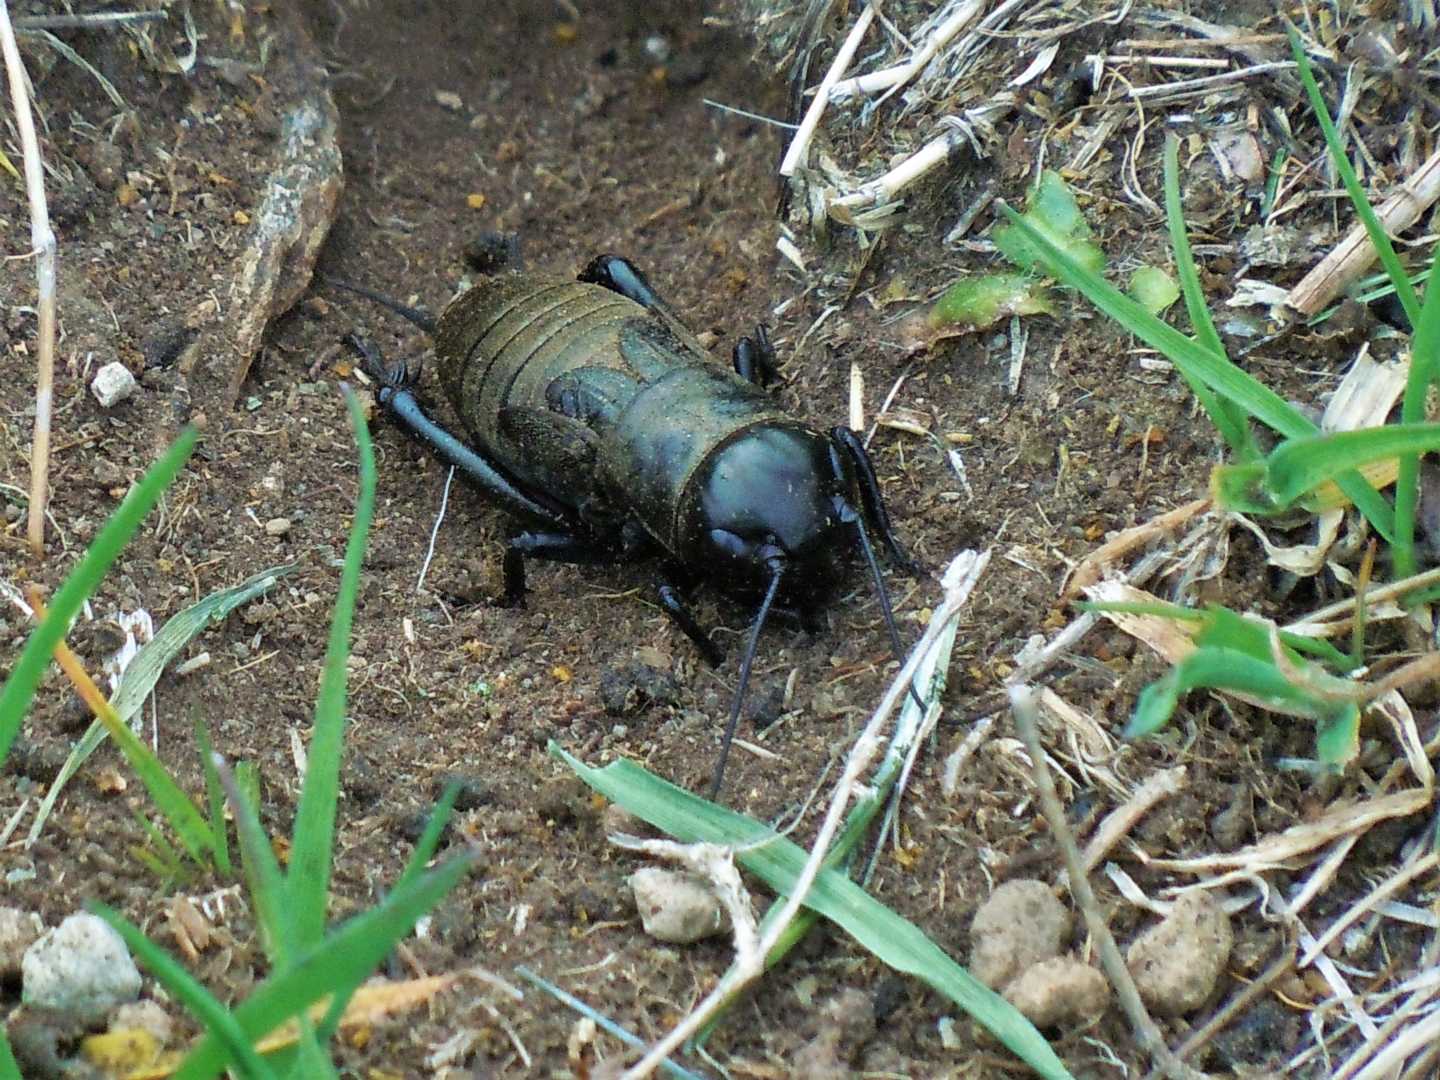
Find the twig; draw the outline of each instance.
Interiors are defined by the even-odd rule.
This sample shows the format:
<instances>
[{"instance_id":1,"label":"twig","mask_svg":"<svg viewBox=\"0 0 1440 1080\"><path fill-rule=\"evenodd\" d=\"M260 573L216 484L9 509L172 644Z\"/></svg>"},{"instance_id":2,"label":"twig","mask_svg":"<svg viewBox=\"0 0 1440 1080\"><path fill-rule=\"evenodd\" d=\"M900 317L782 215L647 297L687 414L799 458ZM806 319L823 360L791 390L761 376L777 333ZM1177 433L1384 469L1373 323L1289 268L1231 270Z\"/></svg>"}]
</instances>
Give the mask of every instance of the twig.
<instances>
[{"instance_id":1,"label":"twig","mask_svg":"<svg viewBox=\"0 0 1440 1080\"><path fill-rule=\"evenodd\" d=\"M647 1076L705 1024L716 1010L763 972L764 962L797 914L821 870L849 802L859 789L861 779L879 749L879 734L902 697L907 694L921 663L962 609L989 561L989 553L964 552L953 560L943 579L944 598L922 637L908 657L854 745L807 860L781 910L749 958L738 956L726 975L696 1007L623 1076L622 1080L635 1080Z\"/></svg>"},{"instance_id":2,"label":"twig","mask_svg":"<svg viewBox=\"0 0 1440 1080\"><path fill-rule=\"evenodd\" d=\"M1440 568L1435 568L1410 577L1381 586L1373 586L1366 591L1365 602L1371 609L1382 602L1440 582ZM1309 613L1304 618L1283 626L1284 630L1299 633L1314 632L1312 628L1318 627L1332 619L1349 614L1357 605L1357 597L1352 596Z\"/></svg>"},{"instance_id":3,"label":"twig","mask_svg":"<svg viewBox=\"0 0 1440 1080\"><path fill-rule=\"evenodd\" d=\"M1297 966L1303 968L1311 964L1325 948L1350 926L1378 904L1392 895L1415 878L1428 872L1440 863L1440 854L1433 853L1394 874L1365 897L1353 905L1328 928L1308 945Z\"/></svg>"},{"instance_id":4,"label":"twig","mask_svg":"<svg viewBox=\"0 0 1440 1080\"><path fill-rule=\"evenodd\" d=\"M843 224L851 223L854 210L881 205L892 200L904 189L947 161L953 151L968 144L979 154L980 146L972 130L977 127L987 130L993 128L994 122L1013 110L1017 100L1013 94L1001 92L986 102L959 115L941 118L942 132L885 174L860 186L855 191L830 201L827 207L828 212Z\"/></svg>"},{"instance_id":5,"label":"twig","mask_svg":"<svg viewBox=\"0 0 1440 1080\"><path fill-rule=\"evenodd\" d=\"M1432 1048L1434 1041L1440 1037L1440 1012L1432 1012L1425 1018L1396 1035L1390 1043L1376 1055L1369 1065L1356 1075L1356 1080L1377 1080L1394 1075L1393 1070L1397 1069L1411 1054Z\"/></svg>"},{"instance_id":6,"label":"twig","mask_svg":"<svg viewBox=\"0 0 1440 1080\"><path fill-rule=\"evenodd\" d=\"M874 4L867 4L841 47L800 124L786 152L779 169L780 177L791 177L803 159L829 99L830 90L839 80L851 62L860 43L875 17Z\"/></svg>"},{"instance_id":7,"label":"twig","mask_svg":"<svg viewBox=\"0 0 1440 1080\"><path fill-rule=\"evenodd\" d=\"M40 151L31 112L26 75L10 21L7 0L0 0L0 49L3 53L15 115L16 126L21 141L27 193L30 205L32 247L36 254L39 327L35 424L31 458L31 485L26 534L34 556L43 555L45 517L48 504L48 476L56 329L56 240L49 222Z\"/></svg>"},{"instance_id":8,"label":"twig","mask_svg":"<svg viewBox=\"0 0 1440 1080\"><path fill-rule=\"evenodd\" d=\"M1376 251L1363 224L1357 223L1337 246L1292 288L1286 299L1287 305L1306 317L1315 315L1367 268L1376 257ZM1423 163L1375 212L1386 234L1393 236L1413 224L1440 196L1440 150Z\"/></svg>"},{"instance_id":9,"label":"twig","mask_svg":"<svg viewBox=\"0 0 1440 1080\"><path fill-rule=\"evenodd\" d=\"M1054 785L1039 737L1037 700L1034 690L1028 686L1013 686L1009 693L1016 726L1030 756L1038 801L1067 869L1071 894L1084 915L1088 929L1098 948L1101 963L1115 989L1120 1004L1129 1019L1137 1039L1147 1050L1159 1069L1174 1080L1203 1080L1203 1074L1185 1065L1170 1051L1158 1027L1148 1013L1090 886L1079 852Z\"/></svg>"},{"instance_id":10,"label":"twig","mask_svg":"<svg viewBox=\"0 0 1440 1080\"><path fill-rule=\"evenodd\" d=\"M1099 865L1112 849L1156 804L1181 790L1186 780L1186 767L1181 766L1154 773L1135 790L1127 802L1110 813L1095 831L1084 853L1083 862L1088 871Z\"/></svg>"}]
</instances>

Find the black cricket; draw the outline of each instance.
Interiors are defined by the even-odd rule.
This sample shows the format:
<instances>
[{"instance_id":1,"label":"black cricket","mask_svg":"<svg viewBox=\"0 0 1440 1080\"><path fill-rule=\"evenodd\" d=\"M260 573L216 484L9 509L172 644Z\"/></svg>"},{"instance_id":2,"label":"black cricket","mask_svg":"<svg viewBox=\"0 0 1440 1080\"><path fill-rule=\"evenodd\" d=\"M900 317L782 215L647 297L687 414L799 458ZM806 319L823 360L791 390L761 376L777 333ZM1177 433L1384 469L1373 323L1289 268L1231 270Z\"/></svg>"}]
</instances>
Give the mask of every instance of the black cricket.
<instances>
[{"instance_id":1,"label":"black cricket","mask_svg":"<svg viewBox=\"0 0 1440 1080\"><path fill-rule=\"evenodd\" d=\"M432 335L438 376L470 439L464 441L430 418L413 392L414 377L403 363L387 365L374 347L354 337L383 409L494 503L531 525L508 540L504 560L505 601L523 601L526 557L573 563L604 563L658 555L662 568L656 591L661 606L713 666L723 656L684 604L683 590L704 578L739 599L758 600L710 793L719 792L762 627L772 609L789 610L814 634L818 609L831 598L842 576L839 558L858 544L868 562L896 658L902 649L869 532L877 532L893 560L912 575L919 572L894 535L870 459L855 433L841 425L824 434L785 414L763 387L776 373L774 352L762 325L734 346L734 374L717 365L628 259L602 254L574 280L509 269L491 274L452 301L437 319L356 285L325 279L393 309Z\"/></svg>"}]
</instances>

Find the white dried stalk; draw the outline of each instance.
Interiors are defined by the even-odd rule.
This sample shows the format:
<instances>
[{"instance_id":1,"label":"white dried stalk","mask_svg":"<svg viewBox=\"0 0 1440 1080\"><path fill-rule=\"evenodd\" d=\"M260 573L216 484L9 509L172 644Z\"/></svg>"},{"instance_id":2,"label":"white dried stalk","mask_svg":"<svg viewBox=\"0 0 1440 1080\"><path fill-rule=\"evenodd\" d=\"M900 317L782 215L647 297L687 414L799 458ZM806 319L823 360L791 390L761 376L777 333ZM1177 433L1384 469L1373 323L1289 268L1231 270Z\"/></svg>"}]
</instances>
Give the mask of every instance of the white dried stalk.
<instances>
[{"instance_id":1,"label":"white dried stalk","mask_svg":"<svg viewBox=\"0 0 1440 1080\"><path fill-rule=\"evenodd\" d=\"M45 518L49 500L48 477L56 336L56 240L49 222L40 151L31 111L26 75L10 21L7 0L0 0L0 50L3 54L15 116L16 127L21 141L27 196L30 204L32 249L36 257L38 302L38 343L36 413L31 459L31 486L27 516L27 537L33 553L38 557L43 554Z\"/></svg>"},{"instance_id":2,"label":"white dried stalk","mask_svg":"<svg viewBox=\"0 0 1440 1080\"><path fill-rule=\"evenodd\" d=\"M1272 75L1278 72L1296 70L1295 61L1274 61L1215 75L1141 87L1133 87L1128 90L1128 96L1135 100L1166 100L1209 92L1217 87L1263 75Z\"/></svg>"},{"instance_id":3,"label":"white dried stalk","mask_svg":"<svg viewBox=\"0 0 1440 1080\"><path fill-rule=\"evenodd\" d=\"M1440 854L1432 853L1394 874L1351 907L1332 923L1330 927L1310 944L1296 965L1302 968L1310 965L1326 947L1350 926L1381 902L1387 899L1409 882L1440 864Z\"/></svg>"},{"instance_id":4,"label":"white dried stalk","mask_svg":"<svg viewBox=\"0 0 1440 1080\"><path fill-rule=\"evenodd\" d=\"M1138 786L1129 799L1106 816L1095 831L1083 854L1083 864L1088 873L1102 862L1113 847L1159 802L1179 792L1186 782L1186 769L1182 766L1155 773Z\"/></svg>"},{"instance_id":5,"label":"white dried stalk","mask_svg":"<svg viewBox=\"0 0 1440 1080\"><path fill-rule=\"evenodd\" d=\"M828 89L829 101L839 103L858 96L897 89L919 74L934 57L958 34L979 16L985 6L982 0L962 0L955 12L939 25L908 60L896 66L837 82Z\"/></svg>"},{"instance_id":6,"label":"white dried stalk","mask_svg":"<svg viewBox=\"0 0 1440 1080\"><path fill-rule=\"evenodd\" d=\"M1267 837L1239 851L1184 859L1151 858L1141 852L1138 857L1148 865L1170 871L1197 874L1234 867L1253 873L1277 868L1338 838L1364 832L1386 820L1406 817L1428 810L1434 790L1428 787L1419 787L1362 800L1337 800L1317 819L1299 824Z\"/></svg>"},{"instance_id":7,"label":"white dried stalk","mask_svg":"<svg viewBox=\"0 0 1440 1080\"><path fill-rule=\"evenodd\" d=\"M840 79L849 66L860 43L875 17L874 4L867 4L833 61L785 154L779 172L783 178L791 177L803 159L829 99L830 90Z\"/></svg>"},{"instance_id":8,"label":"white dried stalk","mask_svg":"<svg viewBox=\"0 0 1440 1080\"><path fill-rule=\"evenodd\" d=\"M1013 110L1016 101L1012 94L1000 93L983 106L968 110L960 116L943 118L942 123L946 129L897 166L878 178L862 185L856 191L831 200L827 208L834 218L849 225L857 209L879 206L894 200L903 190L946 162L953 151L963 145L971 145L979 155L981 147L973 132L973 128L990 129L998 118Z\"/></svg>"}]
</instances>

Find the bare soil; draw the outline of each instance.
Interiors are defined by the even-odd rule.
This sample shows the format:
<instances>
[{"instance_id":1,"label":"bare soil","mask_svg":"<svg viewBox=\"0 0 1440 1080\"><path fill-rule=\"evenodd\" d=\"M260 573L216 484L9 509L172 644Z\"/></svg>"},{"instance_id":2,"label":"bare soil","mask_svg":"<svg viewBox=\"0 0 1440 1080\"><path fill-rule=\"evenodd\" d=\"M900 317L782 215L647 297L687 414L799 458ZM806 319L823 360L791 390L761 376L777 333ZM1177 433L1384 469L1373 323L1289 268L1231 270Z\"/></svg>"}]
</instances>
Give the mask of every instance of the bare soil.
<instances>
[{"instance_id":1,"label":"bare soil","mask_svg":"<svg viewBox=\"0 0 1440 1080\"><path fill-rule=\"evenodd\" d=\"M1066 569L1109 534L1202 495L1217 445L1178 378L1137 368L1114 327L1079 310L1029 322L1029 353L1017 396L1008 394L1009 337L990 330L909 359L895 339L893 317L984 257L943 247L933 227L988 187L1019 203L1041 125L1027 113L1012 122L1016 158L993 165L962 158L914 204L915 227L892 230L865 260L843 234L806 277L775 256L777 129L703 105L704 97L779 116L785 99L739 29L702 21L690 3L596 0L575 21L561 8L524 2L343 4L305 1L298 9L327 66L340 115L346 186L320 269L438 311L466 273L465 249L488 230L518 231L529 267L572 274L600 251L627 254L718 353L762 321L780 348L786 406L821 428L844 420L852 363L863 369L868 415L905 372L896 404L928 417L939 443L882 427L871 446L900 537L932 571L964 547L994 545L997 556L959 630L945 717L910 786L899 847L882 858L871 890L964 961L970 917L997 881L1054 869L1055 851L1029 795L1028 769L1005 747L975 757L953 798L940 793L940 764L995 697L1025 640L1063 624L1056 596ZM711 671L652 601L653 568L535 565L523 610L495 605L506 519L460 485L452 491L422 591L417 589L446 474L399 431L378 421L379 499L355 625L333 912L338 919L373 904L400 871L426 813L450 777L467 783L450 844L474 844L483 861L394 962L394 975L530 966L649 1040L663 1033L719 977L731 954L724 938L684 949L656 945L642 935L624 878L641 863L607 844L600 802L545 752L552 739L593 764L625 755L697 792L708 782L750 612L703 589L695 603L731 659ZM175 369L186 317L228 282L276 133L261 69L200 65L189 78L149 71L115 34L69 32L66 39L112 80L129 107L123 123L89 74L61 60L36 75L61 263L63 321L50 545L43 565L25 555L18 493L6 486L0 576L55 587L123 493L211 388L185 387ZM190 716L198 709L228 757L258 763L267 828L288 832L298 788L293 747L305 743L356 484L355 454L338 385L353 369L342 336L362 330L392 358L425 359L425 335L373 305L319 285L270 331L231 412L205 406L202 449L99 591L73 642L94 671L114 643L102 620L141 605L161 621L189 603L271 565L301 564L269 597L201 635L210 666L160 683L153 712L164 759L198 791ZM875 601L857 561L850 590L828 610L816 639L778 623L763 635L751 700L769 727L742 732L769 753L736 752L726 782L729 805L766 820L793 815L879 699L894 665ZM718 1030L708 1050L738 1076L780 1076L817 1031L818 1006L856 988L871 1001L876 1028L846 1065L875 1075L1007 1076L1018 1068L961 1022L948 1049L936 1024L952 1007L823 927ZM1111 769L1132 779L1183 760L1192 783L1142 825L1137 840L1157 855L1207 850L1212 815L1253 795L1242 831L1252 837L1299 821L1316 797L1264 762L1310 752L1311 731L1196 701L1166 737L1129 747ZM133 856L144 793L96 781L119 762L107 748L74 784L38 845L0 850L5 900L55 923L90 897L117 906L164 941L171 893ZM432 1075L426 1056L461 1031L476 1037L453 1064L476 1075L583 1075L589 1064L566 1056L575 1014L533 988L521 1003L468 987L377 1027L342 1051L351 1075ZM10 375L0 386L0 483L26 489L34 381L31 264L11 261L0 281L0 329ZM1118 729L1158 664L1116 631L1099 631L1055 675L1067 698ZM86 719L57 672L44 686L0 786L0 821L44 790ZM226 1000L240 999L265 970L247 910L231 905L197 971ZM1133 1069L1144 1061L1114 1009L1093 1029L1049 1032L1076 1076L1115 1075L1102 1045ZM1164 232L1096 187L1094 216L1105 249L1163 263ZM274 16L254 4L238 37L204 5L201 54L256 65ZM1253 544L1238 539L1217 596L1265 597L1268 573ZM138 397L107 412L86 391L89 372L116 358L140 377ZM918 637L939 587L890 576L903 636ZM1253 977L1280 940L1258 919L1241 927L1233 974ZM0 182L0 219L9 256L29 247L22 188ZM1232 1062L1262 1067L1293 1031L1282 1013ZM1073 777L1077 825L1109 811L1112 796ZM1311 398L1316 380L1275 356L1264 374ZM0 615L4 655L19 649L27 623L9 606ZM1114 905L1118 936L1134 934L1136 909ZM969 487L954 474L942 447L962 449ZM195 879L180 890L197 897L228 883Z\"/></svg>"}]
</instances>

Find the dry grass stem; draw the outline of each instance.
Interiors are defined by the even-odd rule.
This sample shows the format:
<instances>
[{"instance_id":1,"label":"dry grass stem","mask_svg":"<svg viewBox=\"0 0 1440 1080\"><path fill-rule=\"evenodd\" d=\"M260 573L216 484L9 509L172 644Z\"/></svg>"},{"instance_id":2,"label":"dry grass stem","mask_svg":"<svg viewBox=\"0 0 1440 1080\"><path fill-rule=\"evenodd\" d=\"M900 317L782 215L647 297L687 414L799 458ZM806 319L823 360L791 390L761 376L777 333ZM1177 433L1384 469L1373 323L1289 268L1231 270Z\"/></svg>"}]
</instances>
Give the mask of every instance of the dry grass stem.
<instances>
[{"instance_id":1,"label":"dry grass stem","mask_svg":"<svg viewBox=\"0 0 1440 1080\"><path fill-rule=\"evenodd\" d=\"M1418 860L1412 865L1397 872L1352 906L1309 946L1301 956L1298 966L1305 967L1314 962L1318 955L1354 923L1411 881L1440 865L1440 854L1433 853Z\"/></svg>"},{"instance_id":2,"label":"dry grass stem","mask_svg":"<svg viewBox=\"0 0 1440 1080\"><path fill-rule=\"evenodd\" d=\"M43 169L27 86L28 82L10 21L7 0L0 0L0 50L4 57L17 130L21 139L26 189L31 215L31 244L36 257L39 324L35 423L31 457L31 482L27 522L27 539L35 557L43 556L45 520L49 497L48 480L56 334L56 240L50 225L43 179Z\"/></svg>"},{"instance_id":3,"label":"dry grass stem","mask_svg":"<svg viewBox=\"0 0 1440 1080\"><path fill-rule=\"evenodd\" d=\"M1160 537L1169 535L1198 515L1209 509L1211 504L1209 498L1190 502L1141 524L1125 529L1108 540L1077 565L1070 575L1061 594L1061 599L1069 600L1101 579L1108 568L1138 548L1149 544Z\"/></svg>"},{"instance_id":4,"label":"dry grass stem","mask_svg":"<svg viewBox=\"0 0 1440 1080\"><path fill-rule=\"evenodd\" d=\"M828 90L830 101L838 103L856 97L884 91L892 93L920 73L953 38L979 17L985 6L983 0L962 0L955 9L926 39L910 59L898 65L835 83Z\"/></svg>"},{"instance_id":5,"label":"dry grass stem","mask_svg":"<svg viewBox=\"0 0 1440 1080\"><path fill-rule=\"evenodd\" d=\"M1085 849L1082 861L1087 873L1099 865L1109 853L1151 809L1161 801L1178 793L1185 785L1187 769L1181 766L1154 773L1141 784L1124 804L1114 810L1103 819Z\"/></svg>"},{"instance_id":6,"label":"dry grass stem","mask_svg":"<svg viewBox=\"0 0 1440 1080\"><path fill-rule=\"evenodd\" d=\"M1270 76L1283 71L1292 71L1296 69L1295 63L1289 60L1257 64L1249 67L1220 74L1156 85L1130 88L1127 93L1133 100L1168 101L1210 92L1218 87L1260 76Z\"/></svg>"},{"instance_id":7,"label":"dry grass stem","mask_svg":"<svg viewBox=\"0 0 1440 1080\"><path fill-rule=\"evenodd\" d=\"M1149 865L1174 872L1198 874L1236 868L1252 874L1279 868L1339 838L1361 833L1385 821L1410 816L1429 808L1433 792L1428 785L1363 800L1338 800L1316 819L1296 825L1235 852L1180 859L1139 857Z\"/></svg>"},{"instance_id":8,"label":"dry grass stem","mask_svg":"<svg viewBox=\"0 0 1440 1080\"><path fill-rule=\"evenodd\" d=\"M1306 318L1318 313L1367 269L1378 256L1362 223L1356 223L1338 245L1291 289L1285 302ZM1424 212L1440 198L1440 151L1436 151L1376 210L1377 217L1388 235L1394 236L1416 222Z\"/></svg>"},{"instance_id":9,"label":"dry grass stem","mask_svg":"<svg viewBox=\"0 0 1440 1080\"><path fill-rule=\"evenodd\" d=\"M165 21L168 17L168 11L130 11L126 12L100 12L81 14L23 16L14 19L14 29L21 33L40 30L75 29L96 30L125 25L153 21Z\"/></svg>"},{"instance_id":10,"label":"dry grass stem","mask_svg":"<svg viewBox=\"0 0 1440 1080\"><path fill-rule=\"evenodd\" d=\"M731 996L763 974L765 960L798 912L817 877L849 805L880 748L880 734L899 703L907 693L924 657L933 649L950 622L958 618L988 564L991 554L965 550L954 557L941 580L944 596L921 639L912 650L865 727L855 741L805 865L773 924L748 956L738 955L726 976L720 980L708 995L636 1064L624 1073L625 1080L636 1080L649 1074L692 1037Z\"/></svg>"},{"instance_id":11,"label":"dry grass stem","mask_svg":"<svg viewBox=\"0 0 1440 1080\"><path fill-rule=\"evenodd\" d=\"M1102 966L1108 976L1138 1041L1148 1052L1164 1075L1181 1080L1199 1080L1203 1075L1187 1066L1171 1053L1158 1027L1147 1011L1091 888L1079 852L1051 777L1039 736L1039 707L1035 691L1026 685L1010 689L1011 705L1017 728L1031 759L1037 798L1065 864L1071 895L1084 916L1088 930L1098 949Z\"/></svg>"},{"instance_id":12,"label":"dry grass stem","mask_svg":"<svg viewBox=\"0 0 1440 1080\"><path fill-rule=\"evenodd\" d=\"M1294 968L1294 949L1287 944L1282 954L1269 965L1260 975L1220 1009L1206 1022L1190 1034L1174 1052L1177 1057L1184 1058L1201 1048L1241 1015L1251 1004L1267 993L1274 984ZM1154 1080L1158 1073L1152 1072L1145 1080Z\"/></svg>"}]
</instances>

